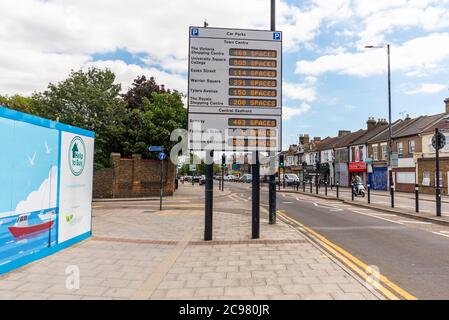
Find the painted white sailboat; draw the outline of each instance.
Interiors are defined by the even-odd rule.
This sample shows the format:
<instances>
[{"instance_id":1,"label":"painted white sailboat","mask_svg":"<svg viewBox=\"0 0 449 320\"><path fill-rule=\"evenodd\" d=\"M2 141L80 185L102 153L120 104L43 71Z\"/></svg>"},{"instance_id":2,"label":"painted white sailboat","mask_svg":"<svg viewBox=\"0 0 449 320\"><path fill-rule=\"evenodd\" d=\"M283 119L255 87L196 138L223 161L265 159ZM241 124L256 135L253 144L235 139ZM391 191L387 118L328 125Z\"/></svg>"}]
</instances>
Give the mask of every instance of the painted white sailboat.
<instances>
[{"instance_id":1,"label":"painted white sailboat","mask_svg":"<svg viewBox=\"0 0 449 320\"><path fill-rule=\"evenodd\" d=\"M45 213L39 213L38 215L39 217L42 221L53 220L56 218L56 214L55 210L52 210Z\"/></svg>"}]
</instances>

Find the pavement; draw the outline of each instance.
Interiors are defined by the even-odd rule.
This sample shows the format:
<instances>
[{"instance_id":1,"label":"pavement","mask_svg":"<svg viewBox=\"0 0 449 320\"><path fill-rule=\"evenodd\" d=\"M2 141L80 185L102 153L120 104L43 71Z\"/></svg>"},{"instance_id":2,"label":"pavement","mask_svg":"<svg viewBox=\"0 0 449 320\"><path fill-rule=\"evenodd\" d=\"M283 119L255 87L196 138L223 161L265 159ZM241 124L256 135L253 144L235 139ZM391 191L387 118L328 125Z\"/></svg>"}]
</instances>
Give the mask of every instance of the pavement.
<instances>
[{"instance_id":1,"label":"pavement","mask_svg":"<svg viewBox=\"0 0 449 320\"><path fill-rule=\"evenodd\" d=\"M261 206L260 240L251 240L251 201L231 188L222 193L215 188L213 241L203 242L204 228L204 186L193 186L184 184L173 198L165 199L163 211L158 211L158 201L115 201L93 203L93 237L67 249L0 277L0 299L229 299L353 299L362 300L402 298L393 290L386 289L376 281L378 274L373 271L369 280L351 269L332 244L298 224L280 212L277 223L273 226L268 223L266 206Z\"/></svg>"},{"instance_id":2,"label":"pavement","mask_svg":"<svg viewBox=\"0 0 449 320\"><path fill-rule=\"evenodd\" d=\"M352 204L361 207L379 210L390 213L410 217L416 219L445 225L449 225L449 202L446 197L442 197L441 210L441 217L436 217L436 204L434 196L426 194L419 194L419 212L416 212L415 198L414 194L399 192L395 192L395 205L393 209L391 206L391 199L389 193L382 191L371 191L370 202L368 204L368 196L362 197L356 197L352 200L350 188L339 188L339 198L337 198L336 191L336 187L331 190L328 186L327 197L325 193L325 187L321 185L317 195L315 185L310 193L310 185L304 190L301 186L297 192L296 187L290 186L285 188L281 188L280 192L304 194L304 195L315 196L319 198L333 200L338 200L348 204Z\"/></svg>"}]
</instances>

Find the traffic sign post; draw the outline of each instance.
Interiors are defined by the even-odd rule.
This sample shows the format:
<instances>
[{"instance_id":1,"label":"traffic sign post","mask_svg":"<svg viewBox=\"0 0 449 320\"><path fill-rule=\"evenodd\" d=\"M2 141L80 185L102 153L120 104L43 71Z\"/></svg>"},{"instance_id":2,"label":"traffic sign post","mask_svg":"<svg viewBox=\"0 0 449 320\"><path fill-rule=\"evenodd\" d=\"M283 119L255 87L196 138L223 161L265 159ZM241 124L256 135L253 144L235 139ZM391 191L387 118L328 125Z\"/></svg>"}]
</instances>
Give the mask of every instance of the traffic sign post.
<instances>
[{"instance_id":1,"label":"traffic sign post","mask_svg":"<svg viewBox=\"0 0 449 320\"><path fill-rule=\"evenodd\" d=\"M162 146L151 146L147 149L151 152L159 152L158 156L158 160L159 158L161 164L160 169L160 211L162 211L163 197L163 181L164 161L166 158L166 154L162 151L164 151L164 147Z\"/></svg>"},{"instance_id":2,"label":"traffic sign post","mask_svg":"<svg viewBox=\"0 0 449 320\"><path fill-rule=\"evenodd\" d=\"M253 152L252 172L253 176L253 238L259 238L259 226L260 167L258 159L258 151L278 152L281 148L282 94L282 33L277 31L190 27L189 32L188 105L188 115L189 149L195 151L211 150ZM274 29L274 1L272 1L272 29ZM222 172L222 191L224 184ZM274 210L272 204L269 210Z\"/></svg>"},{"instance_id":3,"label":"traffic sign post","mask_svg":"<svg viewBox=\"0 0 449 320\"><path fill-rule=\"evenodd\" d=\"M439 150L443 148L444 147L446 142L444 134L440 133L438 128L435 129L435 134L432 139L432 145L435 149L436 153L435 162L436 160L436 187L435 191L436 201L436 214L439 218L441 215L441 200L440 179L440 175L439 154Z\"/></svg>"}]
</instances>

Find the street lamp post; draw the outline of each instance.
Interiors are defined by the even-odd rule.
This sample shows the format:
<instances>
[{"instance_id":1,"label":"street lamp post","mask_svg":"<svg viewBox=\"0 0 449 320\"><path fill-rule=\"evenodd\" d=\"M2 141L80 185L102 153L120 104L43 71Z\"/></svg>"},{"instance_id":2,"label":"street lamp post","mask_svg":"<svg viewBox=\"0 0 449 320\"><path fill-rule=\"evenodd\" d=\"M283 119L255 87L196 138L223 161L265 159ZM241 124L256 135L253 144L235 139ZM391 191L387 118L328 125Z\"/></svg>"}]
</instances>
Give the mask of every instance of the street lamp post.
<instances>
[{"instance_id":1,"label":"street lamp post","mask_svg":"<svg viewBox=\"0 0 449 320\"><path fill-rule=\"evenodd\" d=\"M389 142L388 147L389 145L388 156L388 162L389 180L391 200L391 207L394 208L394 187L392 165L392 113L391 82L391 67L390 48L390 44L386 45L388 60L388 103L389 125ZM381 48L385 48L385 46L377 46L369 45L364 48L370 49Z\"/></svg>"}]
</instances>

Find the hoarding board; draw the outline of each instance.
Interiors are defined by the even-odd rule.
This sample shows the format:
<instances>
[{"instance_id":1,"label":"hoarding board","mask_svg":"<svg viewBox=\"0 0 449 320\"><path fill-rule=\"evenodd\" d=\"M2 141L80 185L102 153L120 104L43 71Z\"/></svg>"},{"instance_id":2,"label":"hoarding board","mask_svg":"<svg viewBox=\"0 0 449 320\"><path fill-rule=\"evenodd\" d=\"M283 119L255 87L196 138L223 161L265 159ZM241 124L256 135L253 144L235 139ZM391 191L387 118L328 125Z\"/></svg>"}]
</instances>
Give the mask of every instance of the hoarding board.
<instances>
[{"instance_id":1,"label":"hoarding board","mask_svg":"<svg viewBox=\"0 0 449 320\"><path fill-rule=\"evenodd\" d=\"M281 151L282 87L282 33L277 31L269 31L190 27L189 56L189 83L188 98L189 120L189 149L194 150L208 149L230 151L241 146L244 151ZM209 146L211 134L215 137L213 146Z\"/></svg>"},{"instance_id":2,"label":"hoarding board","mask_svg":"<svg viewBox=\"0 0 449 320\"><path fill-rule=\"evenodd\" d=\"M8 109L0 106L0 135L4 152L0 153L0 274L4 273L55 252L90 236L91 232L92 173L93 167L93 149L94 133L88 131Z\"/></svg>"},{"instance_id":3,"label":"hoarding board","mask_svg":"<svg viewBox=\"0 0 449 320\"><path fill-rule=\"evenodd\" d=\"M91 225L93 166L94 142L93 138L67 132L62 132L61 155L60 201L59 212L59 228L58 232L59 236L59 244L90 231Z\"/></svg>"}]
</instances>

